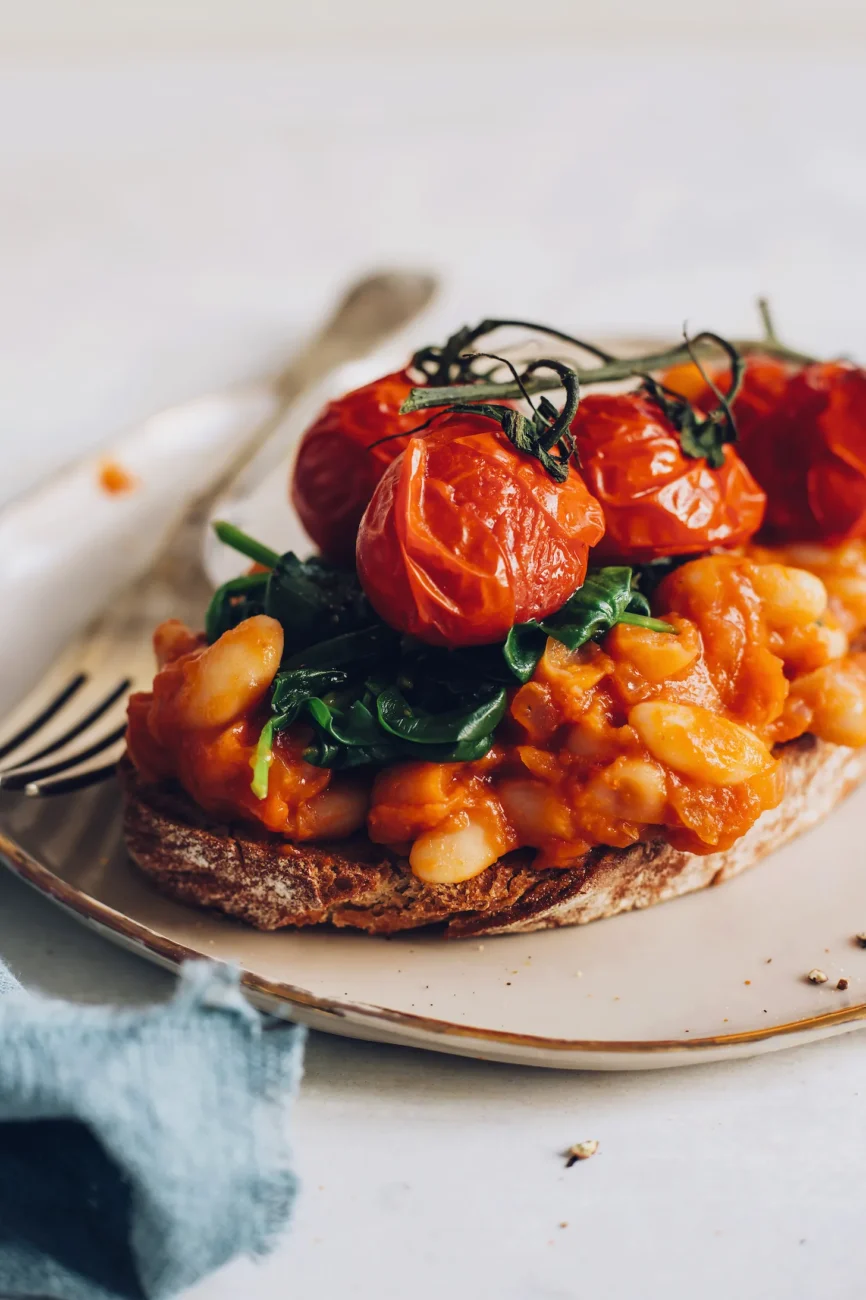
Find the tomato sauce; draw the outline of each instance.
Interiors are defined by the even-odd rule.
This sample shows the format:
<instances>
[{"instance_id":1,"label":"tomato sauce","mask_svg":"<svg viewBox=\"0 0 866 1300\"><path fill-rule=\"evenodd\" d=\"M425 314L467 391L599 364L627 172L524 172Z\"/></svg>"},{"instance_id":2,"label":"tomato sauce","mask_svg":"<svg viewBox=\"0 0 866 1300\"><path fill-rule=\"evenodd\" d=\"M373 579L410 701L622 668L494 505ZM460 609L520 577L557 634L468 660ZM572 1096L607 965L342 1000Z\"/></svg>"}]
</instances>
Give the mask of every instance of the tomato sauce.
<instances>
[{"instance_id":1,"label":"tomato sauce","mask_svg":"<svg viewBox=\"0 0 866 1300\"><path fill-rule=\"evenodd\" d=\"M164 663L151 693L135 695L130 704L129 748L132 759L149 779L176 778L202 806L225 817L253 821L293 839L334 838L365 826L371 838L409 856L414 871L437 884L473 876L511 849L531 847L540 866L565 867L598 844L620 848L661 835L688 852L707 853L726 848L782 798L785 784L777 746L808 731L827 741L854 746L866 744L866 659L855 646L866 624L866 542L835 547L750 548L738 554L711 554L680 566L663 581L653 599L654 613L677 628L676 636L620 623L600 641L571 652L551 639L531 681L514 690L495 746L483 759L470 763L403 763L370 777L337 775L304 762L305 729L291 728L277 737L267 799L258 801L249 790L251 760L264 717L263 701L274 652L268 627L251 636L248 620L208 649L173 625L157 634ZM236 700L221 695L220 719L191 713L200 679L214 680L214 652L231 636L231 652L250 656Z\"/></svg>"}]
</instances>

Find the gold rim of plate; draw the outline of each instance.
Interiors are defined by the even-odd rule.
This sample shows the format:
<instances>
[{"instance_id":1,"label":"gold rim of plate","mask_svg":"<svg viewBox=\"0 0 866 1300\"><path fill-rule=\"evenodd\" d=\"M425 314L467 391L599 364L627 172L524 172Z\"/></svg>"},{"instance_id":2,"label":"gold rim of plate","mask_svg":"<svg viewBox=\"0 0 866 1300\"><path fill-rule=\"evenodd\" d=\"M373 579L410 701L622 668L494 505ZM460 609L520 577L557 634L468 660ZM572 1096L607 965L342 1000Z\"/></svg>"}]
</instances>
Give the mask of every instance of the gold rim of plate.
<instances>
[{"instance_id":1,"label":"gold rim of plate","mask_svg":"<svg viewBox=\"0 0 866 1300\"><path fill-rule=\"evenodd\" d=\"M696 1051L751 1044L813 1030L829 1029L866 1019L866 1002L759 1029L694 1038L645 1040L598 1040L564 1039L471 1026L367 1004L318 997L297 986L269 981L250 971L242 971L242 984L254 992L294 1006L308 1008L341 1018L351 1015L410 1030L419 1030L446 1038L472 1039L551 1052L627 1054L670 1053L683 1050ZM18 876L66 908L154 954L169 965L176 966L187 960L201 960L202 954L153 931L62 880L0 831L0 854Z\"/></svg>"}]
</instances>

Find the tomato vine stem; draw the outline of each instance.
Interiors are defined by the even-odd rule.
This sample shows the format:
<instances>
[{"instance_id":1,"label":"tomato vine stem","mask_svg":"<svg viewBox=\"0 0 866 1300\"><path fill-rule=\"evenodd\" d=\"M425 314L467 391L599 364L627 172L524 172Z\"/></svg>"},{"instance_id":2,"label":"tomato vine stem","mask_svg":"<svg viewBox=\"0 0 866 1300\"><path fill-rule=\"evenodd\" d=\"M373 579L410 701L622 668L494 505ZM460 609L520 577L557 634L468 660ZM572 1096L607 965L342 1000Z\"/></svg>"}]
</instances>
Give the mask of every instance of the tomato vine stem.
<instances>
[{"instance_id":1,"label":"tomato vine stem","mask_svg":"<svg viewBox=\"0 0 866 1300\"><path fill-rule=\"evenodd\" d=\"M679 629L673 625L658 619L643 615L635 614L627 612L619 615L617 622L641 627L653 631L679 635Z\"/></svg>"},{"instance_id":2,"label":"tomato vine stem","mask_svg":"<svg viewBox=\"0 0 866 1300\"><path fill-rule=\"evenodd\" d=\"M280 558L279 554L242 531L234 525L226 521L220 520L213 523L214 532L220 541L253 561L262 565L267 569L273 569L277 564Z\"/></svg>"},{"instance_id":3,"label":"tomato vine stem","mask_svg":"<svg viewBox=\"0 0 866 1300\"><path fill-rule=\"evenodd\" d=\"M558 339L603 361L611 361L615 359L611 354L586 341L549 326L520 319L486 318L473 327L465 326L458 330L441 346L428 346L417 351L412 358L411 367L425 375L428 386L454 384L464 380L472 374L470 367L475 355L466 351L481 339L502 328L519 328Z\"/></svg>"},{"instance_id":4,"label":"tomato vine stem","mask_svg":"<svg viewBox=\"0 0 866 1300\"><path fill-rule=\"evenodd\" d=\"M520 375L510 360L487 352L461 356L461 360L466 361L479 357L495 360L510 369L518 395L529 401L529 391L526 386L527 378L542 368L552 370L558 378L553 386L564 390L565 397L561 411L544 396L536 407L529 402L533 414L527 416L511 406L481 401L470 403L447 399L442 405L443 409L412 432L416 434L445 414L481 416L495 421L516 450L536 458L553 480L560 484L568 480L571 459L577 459L575 441L570 427L578 408L580 397L579 384L573 368L554 358L544 358L531 362ZM443 390L449 395L458 390L454 387Z\"/></svg>"},{"instance_id":5,"label":"tomato vine stem","mask_svg":"<svg viewBox=\"0 0 866 1300\"><path fill-rule=\"evenodd\" d=\"M639 357L612 359L590 368L575 367L574 371L581 386L643 377L649 371L661 370L692 361L690 346L685 343ZM477 402L520 399L523 395L517 383L483 381L444 387L420 386L412 389L401 409L401 413L410 413L452 402ZM786 347L773 339L733 341L732 346L743 355L761 353L802 365L811 364L815 358ZM529 395L550 391L562 386L557 377L537 375L523 382ZM709 351L709 339L696 343L701 351ZM576 345L578 341L556 331L557 336Z\"/></svg>"}]
</instances>

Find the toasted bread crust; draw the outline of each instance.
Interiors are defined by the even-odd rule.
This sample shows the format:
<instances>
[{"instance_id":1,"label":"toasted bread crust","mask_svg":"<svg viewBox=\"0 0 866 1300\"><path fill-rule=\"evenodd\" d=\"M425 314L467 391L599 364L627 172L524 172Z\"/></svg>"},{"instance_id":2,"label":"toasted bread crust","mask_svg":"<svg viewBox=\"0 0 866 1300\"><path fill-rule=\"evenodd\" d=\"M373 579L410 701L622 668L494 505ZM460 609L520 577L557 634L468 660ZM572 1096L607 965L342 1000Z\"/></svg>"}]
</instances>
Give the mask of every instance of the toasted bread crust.
<instances>
[{"instance_id":1,"label":"toasted bread crust","mask_svg":"<svg viewBox=\"0 0 866 1300\"><path fill-rule=\"evenodd\" d=\"M493 935L579 924L665 901L731 878L822 819L866 774L866 750L855 751L806 736L781 750L787 778L786 795L778 808L765 812L752 829L726 851L706 856L683 853L659 838L625 850L595 849L566 869L533 869L530 851L511 853L470 881L449 885L430 885L413 876L407 862L361 835L328 844L296 844L246 826L220 824L198 808L179 787L145 785L127 759L120 768L125 794L125 836L130 855L161 891L180 901L221 910L263 930L328 923L383 934L444 922L448 936Z\"/></svg>"}]
</instances>

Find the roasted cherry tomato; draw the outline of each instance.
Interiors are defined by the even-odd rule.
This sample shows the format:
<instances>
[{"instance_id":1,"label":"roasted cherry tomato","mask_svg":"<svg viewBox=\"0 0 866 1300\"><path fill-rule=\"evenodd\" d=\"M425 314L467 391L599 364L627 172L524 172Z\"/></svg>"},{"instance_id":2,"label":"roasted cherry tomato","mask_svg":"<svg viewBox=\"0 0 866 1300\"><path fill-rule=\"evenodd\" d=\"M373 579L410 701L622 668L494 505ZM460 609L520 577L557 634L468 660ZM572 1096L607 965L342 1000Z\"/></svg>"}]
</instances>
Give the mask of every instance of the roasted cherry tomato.
<instances>
[{"instance_id":1,"label":"roasted cherry tomato","mask_svg":"<svg viewBox=\"0 0 866 1300\"><path fill-rule=\"evenodd\" d=\"M741 387L734 401L734 409L738 432L742 435L744 427L750 427L755 420L763 418L773 410L785 391L791 372L790 366L769 356L754 355L746 358ZM669 370L664 377L664 385L685 397L701 410L708 411L717 405L718 399L712 391L697 366L688 362ZM724 391L730 382L730 371L715 369L712 376L717 387Z\"/></svg>"},{"instance_id":2,"label":"roasted cherry tomato","mask_svg":"<svg viewBox=\"0 0 866 1300\"><path fill-rule=\"evenodd\" d=\"M359 576L370 601L388 624L429 644L461 646L494 642L504 637L514 623L547 616L560 607L584 580L588 548L596 544L604 532L603 514L575 470L570 468L564 482L556 483L535 457L516 451L495 419L485 415L458 413L444 416L428 431L410 440L406 449L381 478L360 526L356 555Z\"/></svg>"},{"instance_id":3,"label":"roasted cherry tomato","mask_svg":"<svg viewBox=\"0 0 866 1300\"><path fill-rule=\"evenodd\" d=\"M413 431L434 412L400 415L400 408L414 384L407 372L399 371L376 380L328 404L302 437L292 475L291 498L305 529L325 557L333 563L352 565L358 526L378 482L387 467L404 449L407 439L395 437L372 447L378 440Z\"/></svg>"},{"instance_id":4,"label":"roasted cherry tomato","mask_svg":"<svg viewBox=\"0 0 866 1300\"><path fill-rule=\"evenodd\" d=\"M731 444L724 447L724 463L716 470L704 460L685 455L677 429L650 394L638 392L618 395L589 394L582 400L572 427L581 463L581 474L590 492L603 506L606 530L597 555L629 562L646 562L659 557L695 554L716 546L732 546L745 542L758 530L764 514L765 495Z\"/></svg>"},{"instance_id":5,"label":"roasted cherry tomato","mask_svg":"<svg viewBox=\"0 0 866 1300\"><path fill-rule=\"evenodd\" d=\"M756 357L748 360L742 390L733 407L740 435L740 453L767 493L768 503L762 538L772 542L820 541L837 542L866 537L866 371L842 362L813 363L797 369L770 358ZM691 375L673 373L673 386L683 382L690 385L697 404L706 407L715 399L694 370Z\"/></svg>"}]
</instances>

